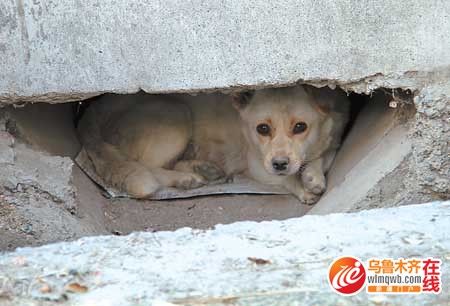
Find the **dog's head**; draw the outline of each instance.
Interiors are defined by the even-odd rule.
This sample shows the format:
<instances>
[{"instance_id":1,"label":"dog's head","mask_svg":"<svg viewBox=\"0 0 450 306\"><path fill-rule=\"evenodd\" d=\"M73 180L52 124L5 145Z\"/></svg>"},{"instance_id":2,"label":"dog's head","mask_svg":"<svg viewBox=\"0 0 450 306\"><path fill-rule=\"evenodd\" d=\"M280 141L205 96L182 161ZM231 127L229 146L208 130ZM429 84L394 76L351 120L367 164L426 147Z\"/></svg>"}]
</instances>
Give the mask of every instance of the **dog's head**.
<instances>
[{"instance_id":1,"label":"dog's head","mask_svg":"<svg viewBox=\"0 0 450 306\"><path fill-rule=\"evenodd\" d=\"M301 166L308 161L311 148L319 141L323 125L329 111L328 107L317 102L312 92L306 87L298 86L290 88L269 89L232 95L232 104L238 111L242 120L243 132L249 144L251 150L258 155L267 173L275 175L292 175L298 172Z\"/></svg>"}]
</instances>

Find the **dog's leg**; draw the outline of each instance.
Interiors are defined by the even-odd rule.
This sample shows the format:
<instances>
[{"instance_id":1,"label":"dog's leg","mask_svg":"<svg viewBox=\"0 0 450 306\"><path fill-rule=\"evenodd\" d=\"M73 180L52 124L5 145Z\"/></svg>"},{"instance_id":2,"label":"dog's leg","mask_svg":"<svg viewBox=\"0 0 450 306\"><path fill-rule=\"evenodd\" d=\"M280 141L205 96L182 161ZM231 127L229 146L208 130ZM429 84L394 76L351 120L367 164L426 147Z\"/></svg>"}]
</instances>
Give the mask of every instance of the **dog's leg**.
<instances>
[{"instance_id":1,"label":"dog's leg","mask_svg":"<svg viewBox=\"0 0 450 306\"><path fill-rule=\"evenodd\" d=\"M147 198L157 191L161 186L153 174L140 164L139 163L127 161L120 164L116 164L114 165L116 168L110 172L110 181L112 185L118 187L132 197L136 198L141 199Z\"/></svg>"},{"instance_id":2,"label":"dog's leg","mask_svg":"<svg viewBox=\"0 0 450 306\"><path fill-rule=\"evenodd\" d=\"M94 146L86 146L95 169L99 176L103 177L106 182L120 190L124 191L131 196L135 198L146 198L155 192L160 188L160 184L149 170L144 166L137 162L127 160L119 151L116 147L104 142L100 142Z\"/></svg>"},{"instance_id":3,"label":"dog's leg","mask_svg":"<svg viewBox=\"0 0 450 306\"><path fill-rule=\"evenodd\" d=\"M197 173L180 171L163 169L164 168L157 168L155 169L151 169L151 173L155 176L162 186L168 187L172 187L184 189L191 189L200 187L206 184L207 180L203 177Z\"/></svg>"},{"instance_id":4,"label":"dog's leg","mask_svg":"<svg viewBox=\"0 0 450 306\"><path fill-rule=\"evenodd\" d=\"M320 158L310 162L306 166L301 175L302 181L304 186L306 190L315 194L320 195L324 193L327 185L325 175L330 167L334 159L336 152L335 150L326 153Z\"/></svg>"},{"instance_id":5,"label":"dog's leg","mask_svg":"<svg viewBox=\"0 0 450 306\"><path fill-rule=\"evenodd\" d=\"M306 190L315 194L319 195L323 194L326 189L326 181L323 168L324 164L324 158L319 158L307 164L305 168L301 174L301 179Z\"/></svg>"},{"instance_id":6,"label":"dog's leg","mask_svg":"<svg viewBox=\"0 0 450 306\"><path fill-rule=\"evenodd\" d=\"M185 172L191 172L196 173L202 176L208 181L214 181L219 179L225 176L225 172L213 163L208 161L198 160L181 160L175 165L174 170Z\"/></svg>"},{"instance_id":7,"label":"dog's leg","mask_svg":"<svg viewBox=\"0 0 450 306\"><path fill-rule=\"evenodd\" d=\"M316 203L319 200L320 196L316 194L309 192L304 188L300 177L293 175L294 176L289 176L286 180L284 185L286 189L287 189L296 196L299 200L305 204L311 205Z\"/></svg>"}]
</instances>

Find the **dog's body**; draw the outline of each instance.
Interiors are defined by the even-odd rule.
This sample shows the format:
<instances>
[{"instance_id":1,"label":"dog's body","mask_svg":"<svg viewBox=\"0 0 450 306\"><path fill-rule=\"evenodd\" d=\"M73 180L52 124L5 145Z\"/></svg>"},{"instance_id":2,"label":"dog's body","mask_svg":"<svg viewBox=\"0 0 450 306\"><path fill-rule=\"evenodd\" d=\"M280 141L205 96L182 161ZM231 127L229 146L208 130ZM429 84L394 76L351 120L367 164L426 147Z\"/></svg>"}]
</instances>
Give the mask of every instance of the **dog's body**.
<instances>
[{"instance_id":1,"label":"dog's body","mask_svg":"<svg viewBox=\"0 0 450 306\"><path fill-rule=\"evenodd\" d=\"M303 86L289 88L260 90L253 95L230 96L219 94L193 96L171 95L106 95L88 108L79 125L79 133L84 146L94 165L96 171L108 183L137 198L146 198L162 187L195 188L226 175L230 176L239 173L244 173L262 183L284 186L305 203L315 203L326 188L325 175L332 163L348 118L348 100L342 92Z\"/></svg>"}]
</instances>

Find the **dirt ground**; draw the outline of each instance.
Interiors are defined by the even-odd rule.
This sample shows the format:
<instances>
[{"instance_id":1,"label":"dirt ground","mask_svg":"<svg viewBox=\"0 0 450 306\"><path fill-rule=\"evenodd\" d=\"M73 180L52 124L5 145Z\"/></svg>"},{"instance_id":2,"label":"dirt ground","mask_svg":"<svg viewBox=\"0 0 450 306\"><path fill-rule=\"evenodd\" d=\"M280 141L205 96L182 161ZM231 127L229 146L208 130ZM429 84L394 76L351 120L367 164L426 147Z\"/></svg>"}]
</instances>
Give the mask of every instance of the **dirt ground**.
<instances>
[{"instance_id":1,"label":"dirt ground","mask_svg":"<svg viewBox=\"0 0 450 306\"><path fill-rule=\"evenodd\" d=\"M97 186L82 173L77 168L74 172L74 183L78 190L79 210L94 222L105 224L108 231L117 234L124 234L134 231L150 231L173 230L184 227L190 227L200 229L212 228L215 224L226 224L238 221L252 221L279 220L302 216L309 210L309 206L301 204L297 199L289 195L231 195L207 196L176 200L150 201L140 201L124 198L108 199L101 195Z\"/></svg>"}]
</instances>

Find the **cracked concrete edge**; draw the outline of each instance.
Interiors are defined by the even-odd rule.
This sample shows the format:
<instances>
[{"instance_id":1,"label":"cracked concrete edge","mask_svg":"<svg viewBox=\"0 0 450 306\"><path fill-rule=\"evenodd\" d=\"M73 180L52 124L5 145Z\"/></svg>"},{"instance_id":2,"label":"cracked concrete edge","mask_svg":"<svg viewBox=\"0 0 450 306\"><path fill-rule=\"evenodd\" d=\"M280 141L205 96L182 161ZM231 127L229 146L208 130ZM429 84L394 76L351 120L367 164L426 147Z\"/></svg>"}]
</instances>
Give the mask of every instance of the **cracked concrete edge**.
<instances>
[{"instance_id":1,"label":"cracked concrete edge","mask_svg":"<svg viewBox=\"0 0 450 306\"><path fill-rule=\"evenodd\" d=\"M120 89L109 89L105 88L100 91L94 92L49 92L35 93L32 95L22 95L15 93L4 93L0 92L0 106L11 105L21 105L25 103L60 103L80 101L84 100L107 93L124 94L132 94L142 91L152 94L161 94L184 93L189 94L221 92L227 94L233 92L252 90L274 87L283 87L292 86L298 84L306 84L318 87L323 87L328 86L331 88L341 87L345 92L352 92L364 94L370 94L379 88L408 90L412 92L417 92L430 85L443 83L441 81L450 79L450 68L445 69L431 72L425 71L409 71L386 75L380 72L374 73L370 75L353 79L295 79L279 81L276 80L244 84L234 83L224 85L221 87L202 87L176 88L164 89L147 86L137 87L134 86Z\"/></svg>"},{"instance_id":2,"label":"cracked concrete edge","mask_svg":"<svg viewBox=\"0 0 450 306\"><path fill-rule=\"evenodd\" d=\"M0 153L4 155L0 163L2 170L0 177L0 186L12 191L24 186L34 186L51 196L56 202L65 204L67 208L74 207L75 194L76 192L75 187L71 184L72 176L72 169L74 162L69 158L48 153L43 148L39 148L36 144L29 144L26 136L20 134L26 132L16 125L16 120L12 114L8 111L2 111L0 114Z\"/></svg>"},{"instance_id":3,"label":"cracked concrete edge","mask_svg":"<svg viewBox=\"0 0 450 306\"><path fill-rule=\"evenodd\" d=\"M448 72L443 71L435 75L421 74L425 79L429 77L428 81L423 81L421 86L415 89L410 87L413 94L413 103L416 113L412 115L400 113L397 119L400 123L394 128L405 130L403 138L405 143L409 143L411 154L407 156L405 151L405 159L399 161L396 166L400 166L401 161L407 169L405 175L379 180L365 196L366 204L363 200L349 210L367 206L371 207L374 203L370 198L370 193L382 189L378 188L389 181L394 185L401 181L408 193L401 189L391 195L397 198L401 194L405 194L403 204L419 201L423 202L431 199L440 200L450 200L450 80ZM373 88L377 88L380 84L377 80ZM384 176L389 176L394 171L388 171ZM391 198L387 202L394 203ZM404 83L410 83L407 78ZM411 199L412 193L416 197Z\"/></svg>"},{"instance_id":4,"label":"cracked concrete edge","mask_svg":"<svg viewBox=\"0 0 450 306\"><path fill-rule=\"evenodd\" d=\"M228 0L222 3L195 1L188 4L181 1L169 1L163 6L157 1L136 0L131 4L127 1L81 2L68 0L45 3L28 0L2 2L0 13L0 67L6 77L0 80L0 94L3 103L32 101L53 102L80 99L105 92L130 93L142 90L152 93L185 92L254 88L289 85L299 81L320 85L324 83L346 86L361 92L368 92L375 87L407 87L419 89L431 79L442 79L450 66L450 57L447 51L450 4L444 1L430 5L428 1L422 0L412 3L387 1L381 5L369 0L338 2L331 0L320 1L306 0L271 3L261 0Z\"/></svg>"},{"instance_id":5,"label":"cracked concrete edge","mask_svg":"<svg viewBox=\"0 0 450 306\"><path fill-rule=\"evenodd\" d=\"M59 243L36 248L22 248L10 253L0 253L0 276L4 286L0 288L1 305L88 305L93 302L108 305L224 305L232 301L234 305L379 305L418 304L447 305L450 295L449 287L450 279L450 240L447 234L450 230L450 201L371 210L356 213L319 216L310 216L282 221L258 222L240 222L228 225L218 225L215 229L203 231L186 228L172 232L136 233L124 237L110 236L83 238L77 241ZM327 280L328 268L331 262L341 256L353 256L365 261L372 257L383 258L425 258L432 257L442 259L442 290L441 294L399 295L369 295L363 292L351 297L341 297L330 290ZM254 257L270 261L266 265L256 265L248 257ZM68 291L68 284L78 283L83 288L75 292ZM40 290L47 284L52 290Z\"/></svg>"},{"instance_id":6,"label":"cracked concrete edge","mask_svg":"<svg viewBox=\"0 0 450 306\"><path fill-rule=\"evenodd\" d=\"M412 122L413 125L410 131L410 137L414 139L413 158L413 165L417 179L421 187L438 197L445 199L450 198L450 91L450 81L442 84L433 84L421 90L415 98L414 101L417 111L415 118Z\"/></svg>"},{"instance_id":7,"label":"cracked concrete edge","mask_svg":"<svg viewBox=\"0 0 450 306\"><path fill-rule=\"evenodd\" d=\"M85 236L103 232L93 224L89 224L86 219L79 218L78 213L77 191L72 181L72 174L73 162L69 157L54 156L24 144L9 134L5 126L9 119L8 114L3 112L0 116L0 235L0 249L4 250L26 245L39 245L58 241L71 240Z\"/></svg>"}]
</instances>

